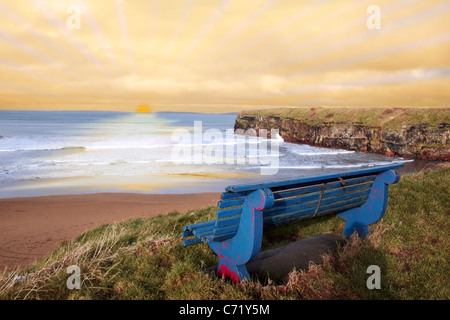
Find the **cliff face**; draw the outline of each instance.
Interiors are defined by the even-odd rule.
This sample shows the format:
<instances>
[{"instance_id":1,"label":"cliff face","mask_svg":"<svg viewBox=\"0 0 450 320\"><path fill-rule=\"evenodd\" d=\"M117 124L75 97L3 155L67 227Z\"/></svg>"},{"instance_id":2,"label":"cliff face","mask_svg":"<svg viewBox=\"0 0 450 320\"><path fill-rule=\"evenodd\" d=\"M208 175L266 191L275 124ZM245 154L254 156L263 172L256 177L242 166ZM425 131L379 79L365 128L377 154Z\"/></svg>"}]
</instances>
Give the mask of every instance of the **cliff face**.
<instances>
[{"instance_id":1,"label":"cliff face","mask_svg":"<svg viewBox=\"0 0 450 320\"><path fill-rule=\"evenodd\" d=\"M289 116L285 117L281 114L266 114L258 112L245 112L238 115L235 124L235 129L247 130L251 128L257 129L278 129L281 137L288 142L307 144L316 146L368 152L392 156L398 156L413 159L440 160L450 161L450 123L443 122L438 124L423 123L419 124L408 124L402 123L397 126L376 126L369 124L365 124L360 121L346 121L342 122L326 121L327 115L324 121L314 121Z\"/></svg>"}]
</instances>

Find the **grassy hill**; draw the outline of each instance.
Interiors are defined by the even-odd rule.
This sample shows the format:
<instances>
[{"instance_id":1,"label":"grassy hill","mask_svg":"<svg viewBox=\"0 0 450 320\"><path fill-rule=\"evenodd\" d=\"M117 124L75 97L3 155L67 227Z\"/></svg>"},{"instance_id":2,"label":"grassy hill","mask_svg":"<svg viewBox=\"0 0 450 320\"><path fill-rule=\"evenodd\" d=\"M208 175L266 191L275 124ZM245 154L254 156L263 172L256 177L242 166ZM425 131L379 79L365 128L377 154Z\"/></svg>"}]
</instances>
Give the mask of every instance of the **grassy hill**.
<instances>
[{"instance_id":1,"label":"grassy hill","mask_svg":"<svg viewBox=\"0 0 450 320\"><path fill-rule=\"evenodd\" d=\"M272 117L279 117L286 119L301 121L311 125L327 123L355 123L362 125L375 127L396 128L404 127L414 125L426 124L429 128L436 128L443 123L450 123L450 108L446 107L425 107L421 108L417 107L403 108L372 107L364 108L340 107L298 107L294 108L283 108L256 110L245 110L240 113L241 116L250 115L260 115Z\"/></svg>"},{"instance_id":2,"label":"grassy hill","mask_svg":"<svg viewBox=\"0 0 450 320\"><path fill-rule=\"evenodd\" d=\"M390 187L388 208L383 221L371 227L372 233L367 239L352 238L334 254L325 256L323 265L314 265L305 271L292 271L288 283L278 284L272 282L262 283L255 279L241 285L236 285L203 272L204 268L217 264L217 258L205 244L183 248L180 237L184 225L214 218L215 207L184 213L173 212L168 215L147 219L135 219L111 225L104 225L80 235L76 240L63 243L46 258L26 269L0 274L0 299L269 299L450 299L450 288L448 277L450 273L450 165L444 165L432 170L428 170L419 174L402 176L400 182ZM327 216L270 230L264 234L263 250L295 240L330 231L340 234L345 223L335 216ZM368 290L366 286L368 276L366 272L368 265L378 265L381 270L381 290ZM81 290L67 290L67 266L76 265L81 268Z\"/></svg>"}]
</instances>

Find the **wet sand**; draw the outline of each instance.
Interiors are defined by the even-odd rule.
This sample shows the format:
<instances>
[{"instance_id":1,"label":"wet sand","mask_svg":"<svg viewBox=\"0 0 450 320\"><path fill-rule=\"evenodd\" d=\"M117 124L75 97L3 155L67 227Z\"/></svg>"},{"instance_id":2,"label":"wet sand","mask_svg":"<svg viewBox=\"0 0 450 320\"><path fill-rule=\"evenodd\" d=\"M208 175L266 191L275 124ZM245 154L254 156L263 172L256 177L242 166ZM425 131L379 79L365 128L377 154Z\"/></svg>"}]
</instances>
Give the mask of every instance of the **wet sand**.
<instances>
[{"instance_id":1,"label":"wet sand","mask_svg":"<svg viewBox=\"0 0 450 320\"><path fill-rule=\"evenodd\" d=\"M85 231L106 223L113 223L133 218L146 218L168 213L175 210L181 212L202 208L212 205L216 205L221 193L170 194L104 193L90 194L33 197L0 199L0 272L6 268L11 269L16 266L23 267L32 263L36 260L44 257L57 247L60 242L73 239Z\"/></svg>"}]
</instances>

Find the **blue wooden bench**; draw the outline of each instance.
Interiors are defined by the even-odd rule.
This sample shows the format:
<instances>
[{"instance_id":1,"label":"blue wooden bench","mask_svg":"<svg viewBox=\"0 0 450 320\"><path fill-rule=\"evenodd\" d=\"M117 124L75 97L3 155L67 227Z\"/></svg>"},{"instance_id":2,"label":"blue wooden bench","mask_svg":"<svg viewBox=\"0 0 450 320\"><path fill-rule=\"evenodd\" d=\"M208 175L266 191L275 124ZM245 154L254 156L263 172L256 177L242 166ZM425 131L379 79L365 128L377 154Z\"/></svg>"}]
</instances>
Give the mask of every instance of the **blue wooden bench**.
<instances>
[{"instance_id":1,"label":"blue wooden bench","mask_svg":"<svg viewBox=\"0 0 450 320\"><path fill-rule=\"evenodd\" d=\"M185 226L182 234L184 246L205 242L219 256L218 275L230 278L235 282L239 282L244 279L250 280L245 264L258 255L261 246L263 229L278 225L335 213L341 218L346 221L343 232L343 237L349 237L355 232L361 237L367 236L370 232L368 226L380 220L383 216L386 209L388 197L388 185L398 182L400 176L395 169L404 164L394 164L387 166L383 166L295 179L275 181L261 184L229 186L225 189L218 204L217 219L212 221L204 222Z\"/></svg>"}]
</instances>

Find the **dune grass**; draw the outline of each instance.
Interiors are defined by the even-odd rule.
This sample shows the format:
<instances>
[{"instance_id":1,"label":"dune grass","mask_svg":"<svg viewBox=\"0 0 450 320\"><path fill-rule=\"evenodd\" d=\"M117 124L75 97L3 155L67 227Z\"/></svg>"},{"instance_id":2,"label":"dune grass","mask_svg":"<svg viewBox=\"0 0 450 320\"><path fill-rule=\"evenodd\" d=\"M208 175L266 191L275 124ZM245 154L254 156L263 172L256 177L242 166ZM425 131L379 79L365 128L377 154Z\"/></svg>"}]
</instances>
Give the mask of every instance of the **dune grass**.
<instances>
[{"instance_id":1,"label":"dune grass","mask_svg":"<svg viewBox=\"0 0 450 320\"><path fill-rule=\"evenodd\" d=\"M215 207L183 213L173 212L167 215L146 219L135 219L111 225L103 225L81 235L73 241L64 242L46 258L27 268L0 273L0 299L183 299L407 299L450 299L449 273L450 241L450 164L417 174L402 176L399 183L390 187L388 209L382 221L371 227L372 233L365 241L353 236L336 253L324 256L324 264L313 265L307 270L292 270L287 283L277 284L272 282L262 283L256 280L237 285L204 272L204 268L218 264L218 259L205 244L183 247L180 237L183 225L214 219ZM265 231L263 242L263 250L295 240L330 231L341 234L344 223L337 216L326 216ZM381 270L381 289L369 290L366 286L368 265L378 265ZM81 290L69 290L65 284L68 278L67 267L77 265L81 270Z\"/></svg>"}]
</instances>

